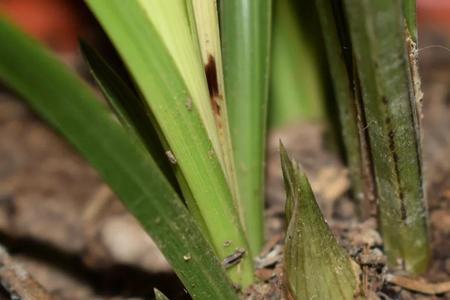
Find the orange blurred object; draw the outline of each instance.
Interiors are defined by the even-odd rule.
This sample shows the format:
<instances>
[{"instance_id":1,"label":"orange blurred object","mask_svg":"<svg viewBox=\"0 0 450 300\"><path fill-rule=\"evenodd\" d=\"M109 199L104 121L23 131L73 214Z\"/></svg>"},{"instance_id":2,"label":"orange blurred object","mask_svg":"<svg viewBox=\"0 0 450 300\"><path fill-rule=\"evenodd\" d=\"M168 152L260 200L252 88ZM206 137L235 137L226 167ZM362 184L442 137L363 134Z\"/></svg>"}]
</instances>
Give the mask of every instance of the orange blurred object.
<instances>
[{"instance_id":1,"label":"orange blurred object","mask_svg":"<svg viewBox=\"0 0 450 300\"><path fill-rule=\"evenodd\" d=\"M80 8L83 1L79 0L0 0L0 9L1 13L5 14L24 30L33 36L42 41L58 52L73 52L77 47L77 39L86 27L84 19L85 13ZM431 28L442 33L450 36L450 0L417 0L418 14L418 22L422 28Z\"/></svg>"},{"instance_id":2,"label":"orange blurred object","mask_svg":"<svg viewBox=\"0 0 450 300\"><path fill-rule=\"evenodd\" d=\"M54 50L58 52L69 53L74 51L77 47L78 37L83 29L82 16L80 12L78 1L70 0L0 0L0 11L25 31L36 38L42 41Z\"/></svg>"},{"instance_id":3,"label":"orange blurred object","mask_svg":"<svg viewBox=\"0 0 450 300\"><path fill-rule=\"evenodd\" d=\"M417 0L418 14L418 21L420 26L434 29L446 35L450 35L450 0Z\"/></svg>"}]
</instances>

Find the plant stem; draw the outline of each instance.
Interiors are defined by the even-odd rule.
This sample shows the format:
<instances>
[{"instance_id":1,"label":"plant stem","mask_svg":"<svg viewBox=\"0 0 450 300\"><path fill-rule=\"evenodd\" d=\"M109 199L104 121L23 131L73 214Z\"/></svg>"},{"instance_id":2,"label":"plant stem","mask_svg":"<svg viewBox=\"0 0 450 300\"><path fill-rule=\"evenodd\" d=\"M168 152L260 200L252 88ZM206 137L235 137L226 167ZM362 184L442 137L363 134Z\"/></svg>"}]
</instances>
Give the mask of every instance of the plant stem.
<instances>
[{"instance_id":1,"label":"plant stem","mask_svg":"<svg viewBox=\"0 0 450 300\"><path fill-rule=\"evenodd\" d=\"M294 121L309 120L317 120L324 117L325 86L321 71L320 54L317 43L313 38L317 36L317 29L307 16L297 13L295 1L289 0L277 0L274 5L272 51L271 76L270 81L271 87L269 103L269 127L279 127ZM304 3L298 10L307 10L311 5ZM308 19L300 23L298 18Z\"/></svg>"},{"instance_id":2,"label":"plant stem","mask_svg":"<svg viewBox=\"0 0 450 300\"><path fill-rule=\"evenodd\" d=\"M246 229L252 254L256 255L260 250L264 241L263 230L264 186L264 172L265 142L269 64L270 35L271 27L271 0L227 0L220 2L220 15L224 69L225 87L235 162L237 176Z\"/></svg>"},{"instance_id":3,"label":"plant stem","mask_svg":"<svg viewBox=\"0 0 450 300\"><path fill-rule=\"evenodd\" d=\"M380 226L390 267L398 267L418 274L426 270L430 255L428 240L426 203L423 186L421 154L420 147L420 134L417 115L419 95L416 95L414 82L412 81L409 51L406 46L407 35L405 31L404 20L401 1L383 0L344 0L355 59L361 84L364 112L366 117L378 197Z\"/></svg>"},{"instance_id":4,"label":"plant stem","mask_svg":"<svg viewBox=\"0 0 450 300\"><path fill-rule=\"evenodd\" d=\"M356 69L353 60L350 40L347 36L345 20L340 7L339 2L332 3L326 0L317 0L316 4L322 29L322 33L326 47L330 71L332 79L341 127L341 131L347 163L349 169L352 186L353 195L358 205L358 213L360 217L364 219L372 215L374 210L375 190L370 155L368 146L365 117L362 111L361 96L357 80Z\"/></svg>"}]
</instances>

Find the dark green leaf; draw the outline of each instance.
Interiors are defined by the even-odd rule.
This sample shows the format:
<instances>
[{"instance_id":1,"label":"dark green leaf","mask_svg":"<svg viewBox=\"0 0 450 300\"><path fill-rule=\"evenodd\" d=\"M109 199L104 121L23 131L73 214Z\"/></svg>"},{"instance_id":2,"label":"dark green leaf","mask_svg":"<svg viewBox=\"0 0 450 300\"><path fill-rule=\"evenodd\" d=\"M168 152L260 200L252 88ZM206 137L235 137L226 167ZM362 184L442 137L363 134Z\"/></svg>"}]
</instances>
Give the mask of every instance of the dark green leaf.
<instances>
[{"instance_id":1,"label":"dark green leaf","mask_svg":"<svg viewBox=\"0 0 450 300\"><path fill-rule=\"evenodd\" d=\"M160 141L160 137L152 123L153 118L150 111L138 96L100 55L85 42L80 41L80 48L83 55L91 70L91 72L106 98L109 103L123 125L135 136L140 139L152 156L155 161L173 186L177 188L177 183L168 159L165 153L168 149L164 149Z\"/></svg>"},{"instance_id":2,"label":"dark green leaf","mask_svg":"<svg viewBox=\"0 0 450 300\"><path fill-rule=\"evenodd\" d=\"M339 115L341 134L352 185L353 196L358 204L358 213L361 218L365 218L370 217L373 211L374 196L374 180L371 165L371 158L369 154L368 144L366 130L367 127L361 105L361 93L358 80L354 78L356 71L356 67L353 62L351 45L348 34L346 30L345 17L341 8L337 3L327 0L316 0L316 5L322 30L322 35L326 46L329 68Z\"/></svg>"},{"instance_id":3,"label":"dark green leaf","mask_svg":"<svg viewBox=\"0 0 450 300\"><path fill-rule=\"evenodd\" d=\"M388 260L390 266L418 273L426 270L430 257L427 222L426 200L423 185L420 128L420 103L421 93L417 86L420 81L416 73L414 58L407 46L408 35L405 31L404 17L401 0L363 0L359 1L345 0L344 5L350 32L354 60L357 65L358 77L361 87L363 104L370 144L378 199L380 227Z\"/></svg>"}]
</instances>

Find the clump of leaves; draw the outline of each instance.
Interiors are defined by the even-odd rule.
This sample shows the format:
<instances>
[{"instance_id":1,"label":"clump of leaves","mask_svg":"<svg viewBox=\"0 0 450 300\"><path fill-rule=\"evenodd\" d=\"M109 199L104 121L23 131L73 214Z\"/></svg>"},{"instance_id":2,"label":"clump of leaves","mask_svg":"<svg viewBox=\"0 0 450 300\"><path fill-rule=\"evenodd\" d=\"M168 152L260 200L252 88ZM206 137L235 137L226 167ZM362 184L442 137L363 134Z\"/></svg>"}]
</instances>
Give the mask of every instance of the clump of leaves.
<instances>
[{"instance_id":1,"label":"clump of leaves","mask_svg":"<svg viewBox=\"0 0 450 300\"><path fill-rule=\"evenodd\" d=\"M0 78L29 102L31 106L68 139L95 168L152 237L184 284L193 299L238 299L237 287L243 289L255 282L253 258L258 254L264 242L263 217L264 161L270 57L274 58L276 98L290 98L283 105L289 107L298 98L300 108L311 107L310 115L325 116L318 104L325 100L327 82L320 76L318 60L293 73L293 65L283 54L295 48L305 56L292 55L292 60L308 62L317 55L309 40L296 34L318 31L317 26L307 26L299 31L286 1L278 3L274 57L270 55L272 4L270 0L253 1L231 0L222 1L182 0L149 1L87 0L88 5L104 29L122 59L125 70L109 62L87 44L81 42L81 50L99 86L117 118L95 97L91 90L44 49L4 20L0 19ZM316 4L323 37L342 127L342 134L354 192L362 217L370 215L371 201L378 200L380 225L391 266L400 260L403 268L416 272L425 270L429 258L420 148L419 107L420 92L414 53L416 39L413 0L354 0L330 1L318 0ZM336 241L321 214L305 175L280 147L287 196L286 211L288 227L286 236L285 267L288 296L297 299L353 299L358 293L357 267ZM296 72L315 83L295 86ZM276 122L283 123L287 114L280 113ZM289 86L296 88L292 93L285 93ZM161 293L155 292L158 299L166 298Z\"/></svg>"},{"instance_id":2,"label":"clump of leaves","mask_svg":"<svg viewBox=\"0 0 450 300\"><path fill-rule=\"evenodd\" d=\"M118 124L96 98L89 88L71 73L45 50L35 42L26 37L3 20L0 20L0 39L8 42L0 50L0 77L28 101L33 108L43 116L71 142L99 172L105 180L152 237L180 278L184 282L192 297L196 299L238 299L214 251L199 229L191 214L187 210L176 192L160 170L152 157L145 151L145 147L137 139L133 138Z\"/></svg>"}]
</instances>

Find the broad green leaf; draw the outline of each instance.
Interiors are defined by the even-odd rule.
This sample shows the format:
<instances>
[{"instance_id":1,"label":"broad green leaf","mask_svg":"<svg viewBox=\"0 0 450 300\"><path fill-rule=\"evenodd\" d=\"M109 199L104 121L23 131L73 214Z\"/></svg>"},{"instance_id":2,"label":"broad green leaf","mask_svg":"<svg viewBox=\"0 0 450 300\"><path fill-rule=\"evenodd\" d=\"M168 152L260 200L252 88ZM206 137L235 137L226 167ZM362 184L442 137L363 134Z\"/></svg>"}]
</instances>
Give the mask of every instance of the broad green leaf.
<instances>
[{"instance_id":1,"label":"broad green leaf","mask_svg":"<svg viewBox=\"0 0 450 300\"><path fill-rule=\"evenodd\" d=\"M172 15L166 20L158 19L168 14L166 5L159 6L155 3L166 3L149 1L142 5L140 1L129 1L125 6L121 0L98 1L90 0L88 4L108 34L129 70L152 113L171 151L172 160L185 178L202 218L199 223L204 222L208 236L219 258L223 259L233 254L236 248L243 248L249 253L247 243L230 190L215 147L200 115L201 110L194 100L193 91L184 80L185 70L181 72L178 58L172 52L176 47L173 40L168 41L168 37L162 38L162 34L182 26L178 24L165 24L167 20L172 20ZM239 265L230 269L229 273L235 283L245 286L253 282L253 265L250 255L246 255ZM174 6L174 13L180 13L178 9ZM160 11L161 16L150 8ZM182 18L181 25L186 24ZM230 243L231 247L225 247ZM162 26L163 23L169 27Z\"/></svg>"},{"instance_id":2,"label":"broad green leaf","mask_svg":"<svg viewBox=\"0 0 450 300\"><path fill-rule=\"evenodd\" d=\"M322 72L322 66L323 62L320 49L319 29L315 24L314 3L306 1L300 3L294 0L276 0L274 4L271 73L270 79L269 120L269 127L279 127L294 122L323 119L326 87Z\"/></svg>"},{"instance_id":3,"label":"broad green leaf","mask_svg":"<svg viewBox=\"0 0 450 300\"><path fill-rule=\"evenodd\" d=\"M213 299L238 299L208 242L204 238L191 216L150 155L144 151L144 146L134 139L113 119L111 114L100 104L88 87L73 75L59 62L40 46L9 25L5 20L0 19L0 39L2 43L0 50L0 78L29 102L34 109L69 140L95 168L154 240L176 272L193 298L202 300Z\"/></svg>"},{"instance_id":4,"label":"broad green leaf","mask_svg":"<svg viewBox=\"0 0 450 300\"><path fill-rule=\"evenodd\" d=\"M337 242L323 217L315 199L309 183L305 175L295 161L291 161L284 148L280 143L280 154L286 193L286 210L287 230L285 239L284 262L288 298L301 300L306 299L322 299L345 300L357 299L358 289L358 267L345 252L345 251Z\"/></svg>"},{"instance_id":5,"label":"broad green leaf","mask_svg":"<svg viewBox=\"0 0 450 300\"><path fill-rule=\"evenodd\" d=\"M426 200L424 195L419 123L420 115L420 91L416 88L417 76L412 80L413 67L406 42L409 37L406 33L401 0L364 0L360 1L345 0L344 5L350 32L353 53L358 72L358 77L361 87L363 104L369 138L378 198L380 227L388 259L389 265L417 273L425 271L429 263L430 255L427 222Z\"/></svg>"},{"instance_id":6,"label":"broad green leaf","mask_svg":"<svg viewBox=\"0 0 450 300\"><path fill-rule=\"evenodd\" d=\"M255 256L260 250L264 241L263 231L264 185L265 142L269 68L272 0L227 0L220 2L219 12L221 26L222 50L224 70L225 90L234 155L242 209L251 249Z\"/></svg>"}]
</instances>

